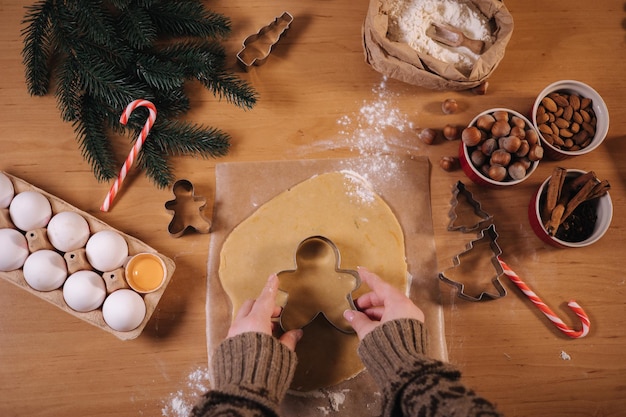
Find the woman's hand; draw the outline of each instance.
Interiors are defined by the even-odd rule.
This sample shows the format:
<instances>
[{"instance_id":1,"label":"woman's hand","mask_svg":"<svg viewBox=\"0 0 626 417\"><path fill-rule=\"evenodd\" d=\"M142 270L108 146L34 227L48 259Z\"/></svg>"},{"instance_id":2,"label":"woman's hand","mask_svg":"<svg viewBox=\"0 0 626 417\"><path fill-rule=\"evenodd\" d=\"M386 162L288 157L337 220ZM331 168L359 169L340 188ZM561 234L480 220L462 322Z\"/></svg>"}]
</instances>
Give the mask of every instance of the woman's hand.
<instances>
[{"instance_id":1,"label":"woman's hand","mask_svg":"<svg viewBox=\"0 0 626 417\"><path fill-rule=\"evenodd\" d=\"M396 319L405 318L412 318L424 322L424 313L404 294L365 268L359 267L358 272L362 282L368 285L371 290L354 301L358 311L348 310L344 311L344 317L349 321L361 340L370 332L380 324Z\"/></svg>"},{"instance_id":2,"label":"woman's hand","mask_svg":"<svg viewBox=\"0 0 626 417\"><path fill-rule=\"evenodd\" d=\"M281 308L275 304L278 287L278 279L276 274L272 274L256 300L247 300L242 304L233 321L229 330L227 337L231 337L248 332L258 332L273 335L276 325L271 319L279 316L281 312ZM297 343L302 338L302 329L298 329L288 331L281 335L279 339L286 347L293 351Z\"/></svg>"}]
</instances>

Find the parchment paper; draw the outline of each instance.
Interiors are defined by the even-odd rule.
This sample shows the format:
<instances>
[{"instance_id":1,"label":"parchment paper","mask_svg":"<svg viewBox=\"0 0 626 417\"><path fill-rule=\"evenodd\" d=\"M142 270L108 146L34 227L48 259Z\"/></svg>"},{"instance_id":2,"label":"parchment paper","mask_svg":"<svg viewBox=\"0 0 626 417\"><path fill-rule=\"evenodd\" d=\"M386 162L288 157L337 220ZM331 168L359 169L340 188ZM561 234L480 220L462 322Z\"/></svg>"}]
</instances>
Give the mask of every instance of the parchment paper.
<instances>
[{"instance_id":1,"label":"parchment paper","mask_svg":"<svg viewBox=\"0 0 626 417\"><path fill-rule=\"evenodd\" d=\"M429 163L427 157L387 156L393 162L394 172L390 175L372 175L371 167L381 162L377 157L292 161L221 163L216 166L216 186L213 230L209 250L207 284L207 342L209 361L215 348L225 337L231 321L231 304L221 285L218 274L220 253L224 241L232 230L262 205L290 187L318 174L334 171L349 170L359 173L370 181L379 195L386 201L397 217L405 235L406 254L409 273L412 278L409 295L425 311L429 340L428 354L436 359L447 360L443 315L440 298L430 203L429 176ZM290 391L282 405L284 415L313 416L323 416L332 411L341 411L343 415L376 416L380 413L381 397L372 379L366 371L333 387L306 393Z\"/></svg>"}]
</instances>

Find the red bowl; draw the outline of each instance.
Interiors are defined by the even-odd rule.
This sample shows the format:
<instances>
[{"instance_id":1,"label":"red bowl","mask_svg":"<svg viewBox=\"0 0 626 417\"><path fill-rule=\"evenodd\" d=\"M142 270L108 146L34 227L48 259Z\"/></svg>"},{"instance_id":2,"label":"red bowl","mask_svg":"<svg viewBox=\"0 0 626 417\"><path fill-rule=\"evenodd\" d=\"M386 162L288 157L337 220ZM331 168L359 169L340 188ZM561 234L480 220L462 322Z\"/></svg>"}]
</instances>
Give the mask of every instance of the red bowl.
<instances>
[{"instance_id":1,"label":"red bowl","mask_svg":"<svg viewBox=\"0 0 626 417\"><path fill-rule=\"evenodd\" d=\"M598 203L596 209L597 218L593 232L587 239L577 242L569 242L550 235L544 226L541 216L541 210L542 202L547 192L547 186L551 177L548 177L540 186L531 199L528 208L528 216L531 228L534 232L543 242L559 248L573 248L589 246L599 240L606 232L609 229L612 218L613 208L611 197L608 193L598 199ZM574 169L567 169L567 178L575 178L585 173L585 171Z\"/></svg>"},{"instance_id":2,"label":"red bowl","mask_svg":"<svg viewBox=\"0 0 626 417\"><path fill-rule=\"evenodd\" d=\"M459 159L461 167L464 172L469 179L478 185L490 188L497 188L511 186L521 183L531 176L538 166L539 161L533 161L524 178L517 180L496 181L484 175L472 162L470 156L470 151L462 140L459 149ZM482 115L492 113L498 111L505 111L512 115L516 116L525 121L526 127L528 129L536 130L532 123L523 115L513 110L504 108L493 108L480 113L469 123L468 127L473 126Z\"/></svg>"}]
</instances>

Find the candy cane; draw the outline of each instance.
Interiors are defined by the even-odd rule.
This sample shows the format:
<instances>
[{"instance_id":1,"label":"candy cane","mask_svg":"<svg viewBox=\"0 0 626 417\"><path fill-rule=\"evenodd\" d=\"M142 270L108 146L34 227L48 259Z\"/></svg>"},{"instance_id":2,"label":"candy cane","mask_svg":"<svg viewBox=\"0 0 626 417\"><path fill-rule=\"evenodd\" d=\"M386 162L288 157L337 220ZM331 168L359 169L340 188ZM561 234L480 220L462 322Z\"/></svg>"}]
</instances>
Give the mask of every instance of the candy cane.
<instances>
[{"instance_id":1,"label":"candy cane","mask_svg":"<svg viewBox=\"0 0 626 417\"><path fill-rule=\"evenodd\" d=\"M109 191L100 209L102 211L107 212L118 192L129 170L137 156L151 129L155 121L157 112L154 104L147 100L139 99L130 103L126 108L120 118L120 123L126 125L131 114L137 107L146 107L149 111L149 116L135 143L121 169L118 176Z\"/></svg>"},{"instance_id":2,"label":"candy cane","mask_svg":"<svg viewBox=\"0 0 626 417\"><path fill-rule=\"evenodd\" d=\"M570 308L581 320L582 326L581 330L575 330L568 326L520 279L520 278L505 262L498 258L504 272L509 278L540 310L556 327L568 336L574 338L581 338L587 335L590 329L590 321L587 315L580 305L576 301L572 300L567 304Z\"/></svg>"}]
</instances>

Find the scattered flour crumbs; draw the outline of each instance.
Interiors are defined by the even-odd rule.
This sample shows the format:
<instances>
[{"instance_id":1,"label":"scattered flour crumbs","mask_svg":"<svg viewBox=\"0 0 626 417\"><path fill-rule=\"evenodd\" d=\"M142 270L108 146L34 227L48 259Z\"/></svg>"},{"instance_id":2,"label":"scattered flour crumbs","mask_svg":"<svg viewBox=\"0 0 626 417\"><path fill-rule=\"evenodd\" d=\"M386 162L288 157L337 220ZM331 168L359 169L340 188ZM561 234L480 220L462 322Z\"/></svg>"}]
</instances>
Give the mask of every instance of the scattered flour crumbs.
<instances>
[{"instance_id":1,"label":"scattered flour crumbs","mask_svg":"<svg viewBox=\"0 0 626 417\"><path fill-rule=\"evenodd\" d=\"M167 417L188 417L194 405L198 402L200 398L210 387L209 377L209 373L207 368L198 367L191 372L187 377L186 383L176 392L171 394L163 403L162 412L162 416Z\"/></svg>"},{"instance_id":2,"label":"scattered flour crumbs","mask_svg":"<svg viewBox=\"0 0 626 417\"><path fill-rule=\"evenodd\" d=\"M419 149L415 144L415 136L413 122L397 108L394 101L397 96L386 88L387 82L387 77L383 77L382 81L372 89L374 100L364 101L357 114L341 116L337 122L340 128L339 133L339 138L331 143L325 142L315 146L326 146L331 149L345 147L358 153L362 158L345 161L343 168L344 172L356 173L350 179L354 190L351 196L357 197L361 203L367 203L374 200L374 191L369 183L375 181L381 183L391 182L395 179L398 169L398 160L394 155L400 151L408 154Z\"/></svg>"}]
</instances>

